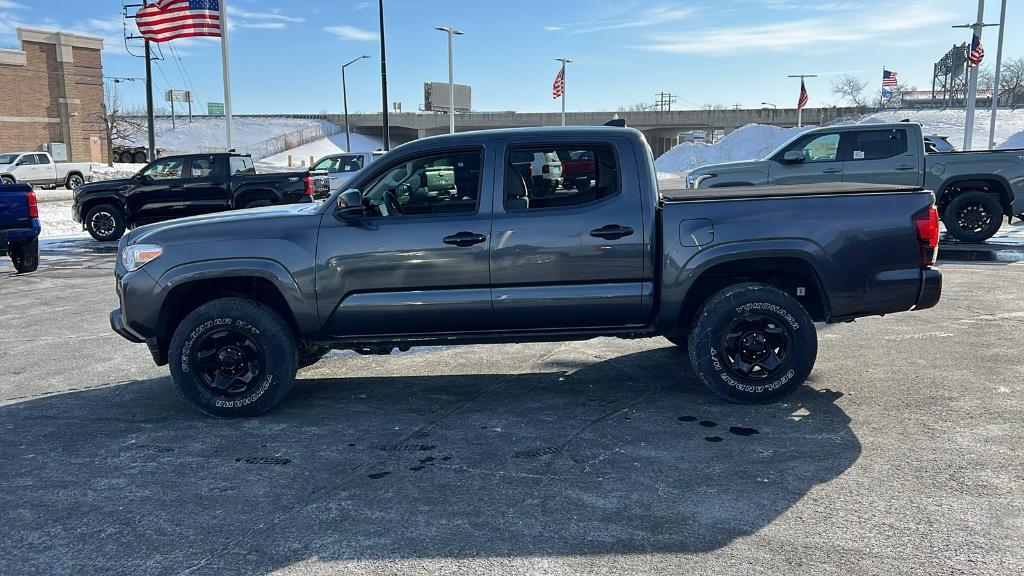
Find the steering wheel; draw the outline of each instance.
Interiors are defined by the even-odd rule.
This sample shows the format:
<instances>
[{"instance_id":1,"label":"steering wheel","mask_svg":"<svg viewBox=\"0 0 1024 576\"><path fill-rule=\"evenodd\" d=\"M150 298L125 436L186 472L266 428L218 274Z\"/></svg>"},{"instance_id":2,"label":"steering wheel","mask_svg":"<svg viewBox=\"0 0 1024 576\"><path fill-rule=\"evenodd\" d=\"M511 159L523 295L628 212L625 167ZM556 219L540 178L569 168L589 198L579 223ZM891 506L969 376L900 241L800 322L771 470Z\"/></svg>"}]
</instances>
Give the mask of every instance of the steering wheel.
<instances>
[{"instance_id":1,"label":"steering wheel","mask_svg":"<svg viewBox=\"0 0 1024 576\"><path fill-rule=\"evenodd\" d=\"M397 214L403 214L399 204L397 196L393 190L388 190L384 195L384 201L387 208L390 213Z\"/></svg>"}]
</instances>

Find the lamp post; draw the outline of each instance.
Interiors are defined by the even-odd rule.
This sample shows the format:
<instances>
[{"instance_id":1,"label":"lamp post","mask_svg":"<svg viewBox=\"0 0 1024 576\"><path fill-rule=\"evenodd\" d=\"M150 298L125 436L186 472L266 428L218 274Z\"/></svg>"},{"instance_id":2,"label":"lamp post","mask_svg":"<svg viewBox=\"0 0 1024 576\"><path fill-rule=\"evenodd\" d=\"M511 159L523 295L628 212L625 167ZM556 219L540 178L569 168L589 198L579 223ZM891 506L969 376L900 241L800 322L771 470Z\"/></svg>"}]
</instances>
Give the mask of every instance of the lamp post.
<instances>
[{"instance_id":1,"label":"lamp post","mask_svg":"<svg viewBox=\"0 0 1024 576\"><path fill-rule=\"evenodd\" d=\"M383 148L385 152L390 150L390 132L388 110L387 78L385 33L384 18L384 0L379 0L379 29L380 43L381 65L381 75L382 119Z\"/></svg>"},{"instance_id":2,"label":"lamp post","mask_svg":"<svg viewBox=\"0 0 1024 576\"><path fill-rule=\"evenodd\" d=\"M346 140L346 152L352 152L350 142L350 130L347 103L347 93L345 69L350 65L362 59L370 58L368 55L362 55L341 66L342 77L343 107L345 128Z\"/></svg>"},{"instance_id":3,"label":"lamp post","mask_svg":"<svg viewBox=\"0 0 1024 576\"><path fill-rule=\"evenodd\" d=\"M462 35L465 33L450 27L435 27L436 30L447 33L448 41L448 63L449 85L449 133L452 134L455 132L455 117L454 94L453 67L453 36L458 35Z\"/></svg>"},{"instance_id":4,"label":"lamp post","mask_svg":"<svg viewBox=\"0 0 1024 576\"><path fill-rule=\"evenodd\" d=\"M965 130L964 141L962 147L963 151L971 151L975 116L976 98L979 66L970 66L968 77L968 91L966 107ZM978 0L978 12L976 22L972 24L956 25L952 28L968 28L972 30L972 41L968 50L973 50L973 37L977 36L980 46L983 28L997 25L983 23L984 13L984 0Z\"/></svg>"},{"instance_id":5,"label":"lamp post","mask_svg":"<svg viewBox=\"0 0 1024 576\"><path fill-rule=\"evenodd\" d=\"M567 87L565 72L566 64L574 62L567 58L557 58L554 60L561 62L562 93L561 96L561 125L565 127L566 117L566 107L565 102Z\"/></svg>"},{"instance_id":6,"label":"lamp post","mask_svg":"<svg viewBox=\"0 0 1024 576\"><path fill-rule=\"evenodd\" d=\"M767 102L761 102L762 107L763 106L770 107L773 109L777 109L777 105L773 103Z\"/></svg>"},{"instance_id":7,"label":"lamp post","mask_svg":"<svg viewBox=\"0 0 1024 576\"><path fill-rule=\"evenodd\" d=\"M1002 0L1001 7L996 65L994 76L994 83L992 88L991 107L989 142L989 149L995 149L995 133L1001 70L1003 43L1005 28L1007 0Z\"/></svg>"}]
</instances>

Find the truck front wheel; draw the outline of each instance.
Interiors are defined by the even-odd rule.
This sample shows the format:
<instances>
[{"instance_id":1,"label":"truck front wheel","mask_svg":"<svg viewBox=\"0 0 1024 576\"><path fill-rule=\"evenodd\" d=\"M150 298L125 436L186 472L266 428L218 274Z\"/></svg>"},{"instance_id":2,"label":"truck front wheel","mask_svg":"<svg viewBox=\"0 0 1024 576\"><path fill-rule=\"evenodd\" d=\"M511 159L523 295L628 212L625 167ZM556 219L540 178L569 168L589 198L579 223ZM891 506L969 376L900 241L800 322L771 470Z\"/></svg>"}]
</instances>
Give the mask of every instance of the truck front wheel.
<instances>
[{"instance_id":1,"label":"truck front wheel","mask_svg":"<svg viewBox=\"0 0 1024 576\"><path fill-rule=\"evenodd\" d=\"M86 229L93 238L98 241L115 241L120 239L126 228L126 224L124 212L119 207L108 204L102 204L91 208L87 211L85 219Z\"/></svg>"},{"instance_id":2,"label":"truck front wheel","mask_svg":"<svg viewBox=\"0 0 1024 576\"><path fill-rule=\"evenodd\" d=\"M286 396L293 384L299 365L299 355L296 340L286 323L274 310L258 302L241 298L222 298L202 305L186 316L177 327L170 343L169 356L170 371L180 393L190 403L204 413L218 417L245 417L258 415L274 407Z\"/></svg>"},{"instance_id":3,"label":"truck front wheel","mask_svg":"<svg viewBox=\"0 0 1024 576\"><path fill-rule=\"evenodd\" d=\"M816 329L810 316L801 304L791 296L773 286L757 283L742 283L725 288L709 299L698 312L688 343L691 362L697 375L714 394L730 402L752 404L773 402L797 389L806 380L814 365L817 353Z\"/></svg>"},{"instance_id":4,"label":"truck front wheel","mask_svg":"<svg viewBox=\"0 0 1024 576\"><path fill-rule=\"evenodd\" d=\"M25 242L12 242L9 246L10 255L13 265L18 273L27 273L36 271L39 263L39 245L38 238Z\"/></svg>"},{"instance_id":5,"label":"truck front wheel","mask_svg":"<svg viewBox=\"0 0 1024 576\"><path fill-rule=\"evenodd\" d=\"M1003 216L1003 211L997 198L991 194L978 191L969 191L956 196L948 205L943 216L943 222L948 232L955 238L963 242L983 242L993 236L999 229L1002 224Z\"/></svg>"}]
</instances>

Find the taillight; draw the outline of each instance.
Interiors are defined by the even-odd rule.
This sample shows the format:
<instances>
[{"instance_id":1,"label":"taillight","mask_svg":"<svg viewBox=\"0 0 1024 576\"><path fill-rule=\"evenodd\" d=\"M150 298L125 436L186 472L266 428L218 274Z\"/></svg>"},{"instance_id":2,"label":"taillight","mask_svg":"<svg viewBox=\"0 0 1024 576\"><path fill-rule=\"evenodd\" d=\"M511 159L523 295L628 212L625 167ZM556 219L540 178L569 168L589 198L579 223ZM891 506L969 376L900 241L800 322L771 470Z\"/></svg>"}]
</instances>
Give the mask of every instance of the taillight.
<instances>
[{"instance_id":1,"label":"taillight","mask_svg":"<svg viewBox=\"0 0 1024 576\"><path fill-rule=\"evenodd\" d=\"M309 175L303 178L305 186L304 194L308 196L313 196L313 188L312 179Z\"/></svg>"},{"instance_id":2,"label":"taillight","mask_svg":"<svg viewBox=\"0 0 1024 576\"><path fill-rule=\"evenodd\" d=\"M28 212L30 218L38 218L39 216L37 198L33 190L29 190L27 194L28 204Z\"/></svg>"},{"instance_id":3,"label":"taillight","mask_svg":"<svg viewBox=\"0 0 1024 576\"><path fill-rule=\"evenodd\" d=\"M939 238L939 222L937 208L934 205L919 212L912 217L918 238L920 263L921 267L930 267L935 265L937 259Z\"/></svg>"}]
</instances>

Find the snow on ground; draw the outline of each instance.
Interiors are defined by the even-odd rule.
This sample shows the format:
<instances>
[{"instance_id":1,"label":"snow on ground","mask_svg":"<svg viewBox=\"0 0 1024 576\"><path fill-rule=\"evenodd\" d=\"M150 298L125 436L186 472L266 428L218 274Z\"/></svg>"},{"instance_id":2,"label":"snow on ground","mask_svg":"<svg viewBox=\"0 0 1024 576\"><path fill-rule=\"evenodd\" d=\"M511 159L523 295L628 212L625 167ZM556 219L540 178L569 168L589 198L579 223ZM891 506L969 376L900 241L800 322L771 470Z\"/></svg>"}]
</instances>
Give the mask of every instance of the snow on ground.
<instances>
[{"instance_id":1,"label":"snow on ground","mask_svg":"<svg viewBox=\"0 0 1024 576\"><path fill-rule=\"evenodd\" d=\"M72 201L43 202L39 204L39 216L41 229L40 238L45 239L89 236L81 228L81 224L73 221L71 214Z\"/></svg>"},{"instance_id":2,"label":"snow on ground","mask_svg":"<svg viewBox=\"0 0 1024 576\"><path fill-rule=\"evenodd\" d=\"M257 167L264 167L269 169L288 166L288 155L292 156L292 166L308 166L310 157L317 159L327 155L345 152L346 138L344 132L311 142L266 158L256 163ZM367 152L382 149L382 141L376 138L357 134L351 134L352 151L359 152Z\"/></svg>"},{"instance_id":3,"label":"snow on ground","mask_svg":"<svg viewBox=\"0 0 1024 576\"><path fill-rule=\"evenodd\" d=\"M1002 149L1024 148L1024 130L1023 130L1012 135L996 148Z\"/></svg>"},{"instance_id":4,"label":"snow on ground","mask_svg":"<svg viewBox=\"0 0 1024 576\"><path fill-rule=\"evenodd\" d=\"M176 120L176 128L172 128L170 117L160 117L156 119L156 145L170 153L183 153L196 152L202 149L226 148L226 126L224 117L194 116L191 124L186 116ZM333 124L325 120L270 117L233 117L233 147L242 151L257 143L307 127L316 126L333 127ZM143 131L131 141L124 143L135 146L146 146L146 135Z\"/></svg>"},{"instance_id":5,"label":"snow on ground","mask_svg":"<svg viewBox=\"0 0 1024 576\"><path fill-rule=\"evenodd\" d=\"M655 167L660 172L685 172L704 165L733 161L761 159L781 144L813 126L807 126L800 128L782 128L770 125L750 124L733 131L714 144L684 142L674 147L655 160Z\"/></svg>"},{"instance_id":6,"label":"snow on ground","mask_svg":"<svg viewBox=\"0 0 1024 576\"><path fill-rule=\"evenodd\" d=\"M102 164L94 164L92 166L92 181L127 178L139 172L146 164L120 163L115 163L112 167Z\"/></svg>"},{"instance_id":7,"label":"snow on ground","mask_svg":"<svg viewBox=\"0 0 1024 576\"><path fill-rule=\"evenodd\" d=\"M854 121L856 123L880 123L897 122L905 119L922 124L925 133L947 136L950 143L958 149L962 149L963 145L966 114L965 109L921 110L902 110L888 110L868 114ZM997 123L995 137L997 147L1012 136L1024 130L1024 109L1002 109L997 112ZM991 110L976 110L972 142L974 150L988 150L988 139L990 124Z\"/></svg>"}]
</instances>

